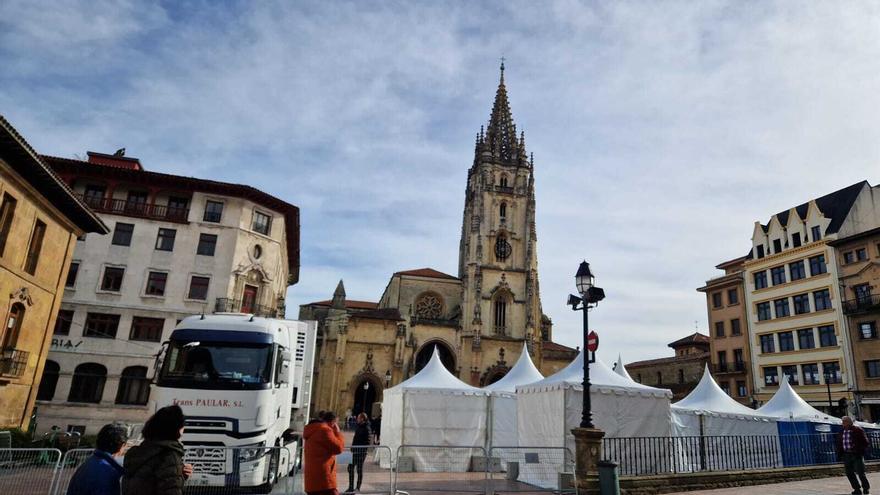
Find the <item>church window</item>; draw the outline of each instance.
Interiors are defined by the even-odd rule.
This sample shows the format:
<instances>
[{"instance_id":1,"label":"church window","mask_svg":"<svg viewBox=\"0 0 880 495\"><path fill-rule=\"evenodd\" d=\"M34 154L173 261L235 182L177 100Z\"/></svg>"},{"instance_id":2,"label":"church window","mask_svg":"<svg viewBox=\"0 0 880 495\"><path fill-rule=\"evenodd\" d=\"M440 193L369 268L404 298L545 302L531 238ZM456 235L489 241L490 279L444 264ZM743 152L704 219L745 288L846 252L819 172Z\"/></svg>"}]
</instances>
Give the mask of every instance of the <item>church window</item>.
<instances>
[{"instance_id":1,"label":"church window","mask_svg":"<svg viewBox=\"0 0 880 495\"><path fill-rule=\"evenodd\" d=\"M503 297L499 297L495 300L494 317L495 333L501 335L506 335L506 318L507 300Z\"/></svg>"},{"instance_id":2,"label":"church window","mask_svg":"<svg viewBox=\"0 0 880 495\"><path fill-rule=\"evenodd\" d=\"M507 259L510 255L512 250L511 246L507 240L505 236L499 236L496 241L495 248L495 253L497 261L503 261Z\"/></svg>"},{"instance_id":3,"label":"church window","mask_svg":"<svg viewBox=\"0 0 880 495\"><path fill-rule=\"evenodd\" d=\"M441 315L443 307L442 299L438 295L431 293L426 293L421 295L420 295L416 302L415 309L415 313L417 317L425 319L439 319Z\"/></svg>"},{"instance_id":4,"label":"church window","mask_svg":"<svg viewBox=\"0 0 880 495\"><path fill-rule=\"evenodd\" d=\"M508 179L506 175L502 175L500 178L500 185L503 189L504 188L508 187Z\"/></svg>"},{"instance_id":5,"label":"church window","mask_svg":"<svg viewBox=\"0 0 880 495\"><path fill-rule=\"evenodd\" d=\"M506 219L507 213L507 207L506 203L502 202L500 205L499 210L499 215L502 221Z\"/></svg>"}]
</instances>

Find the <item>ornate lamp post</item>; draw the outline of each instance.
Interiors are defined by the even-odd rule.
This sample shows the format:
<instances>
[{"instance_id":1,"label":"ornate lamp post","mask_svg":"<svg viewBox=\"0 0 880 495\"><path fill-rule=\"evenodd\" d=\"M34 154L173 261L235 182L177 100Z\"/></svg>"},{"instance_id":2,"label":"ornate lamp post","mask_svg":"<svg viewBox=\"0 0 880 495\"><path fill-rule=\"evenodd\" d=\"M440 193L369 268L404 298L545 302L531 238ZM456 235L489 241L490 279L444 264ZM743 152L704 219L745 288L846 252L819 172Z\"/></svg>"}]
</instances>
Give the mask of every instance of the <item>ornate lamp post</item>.
<instances>
[{"instance_id":1,"label":"ornate lamp post","mask_svg":"<svg viewBox=\"0 0 880 495\"><path fill-rule=\"evenodd\" d=\"M363 386L363 403L362 412L369 415L369 413L367 413L367 395L369 388L369 382L365 382Z\"/></svg>"},{"instance_id":2,"label":"ornate lamp post","mask_svg":"<svg viewBox=\"0 0 880 495\"><path fill-rule=\"evenodd\" d=\"M589 329L588 314L589 310L597 305L605 297L604 290L595 286L595 278L588 263L584 260L580 265L575 276L576 287L580 296L568 295L568 304L576 311L583 311L583 347L584 351L583 378L582 419L579 427L571 430L575 437L576 447L576 476L578 485L585 488L590 484L595 483L597 464L601 449L601 441L604 434L601 430L596 429L592 421L591 406L589 365L590 347L588 340Z\"/></svg>"},{"instance_id":3,"label":"ornate lamp post","mask_svg":"<svg viewBox=\"0 0 880 495\"><path fill-rule=\"evenodd\" d=\"M580 265L575 276L576 287L581 297L569 295L569 303L575 311L583 311L583 347L585 354L583 369L583 394L581 428L595 428L592 420L590 390L589 357L588 335L589 331L588 314L589 310L597 305L605 297L604 290L595 286L595 278L590 269L589 264L584 260Z\"/></svg>"}]
</instances>

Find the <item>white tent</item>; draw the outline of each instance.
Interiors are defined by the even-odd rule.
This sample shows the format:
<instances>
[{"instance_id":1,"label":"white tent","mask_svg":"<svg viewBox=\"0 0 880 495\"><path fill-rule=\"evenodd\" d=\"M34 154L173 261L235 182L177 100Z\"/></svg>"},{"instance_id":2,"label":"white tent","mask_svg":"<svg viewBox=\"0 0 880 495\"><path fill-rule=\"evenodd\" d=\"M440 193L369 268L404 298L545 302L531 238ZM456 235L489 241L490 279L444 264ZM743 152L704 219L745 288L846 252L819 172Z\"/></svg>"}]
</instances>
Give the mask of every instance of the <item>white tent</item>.
<instances>
[{"instance_id":1,"label":"white tent","mask_svg":"<svg viewBox=\"0 0 880 495\"><path fill-rule=\"evenodd\" d=\"M626 370L624 365L622 359L621 355L619 353L617 361L614 366L614 371L619 375L633 382L634 381Z\"/></svg>"},{"instance_id":2,"label":"white tent","mask_svg":"<svg viewBox=\"0 0 880 495\"><path fill-rule=\"evenodd\" d=\"M798 395L790 385L787 380L782 380L778 390L770 400L757 410L758 413L783 420L798 421L805 421L821 423L837 424L841 424L841 420L837 418L830 416L812 407Z\"/></svg>"},{"instance_id":3,"label":"white tent","mask_svg":"<svg viewBox=\"0 0 880 495\"><path fill-rule=\"evenodd\" d=\"M666 437L670 435L671 414L670 409L671 391L638 384L619 375L597 359L595 363L590 363L591 403L594 424L605 432L605 437ZM574 438L570 431L580 425L583 391L582 384L584 357L583 350L574 361L554 375L534 383L516 387L519 434L519 444L525 446L539 446L568 447L571 453L575 453Z\"/></svg>"},{"instance_id":4,"label":"white tent","mask_svg":"<svg viewBox=\"0 0 880 495\"><path fill-rule=\"evenodd\" d=\"M489 423L490 432L488 436L491 442L488 446L503 446L514 447L518 446L517 423L517 411L515 390L518 385L524 385L538 381L544 378L532 362L526 344L524 344L521 355L516 363L502 379L483 388L491 392L489 410L490 414Z\"/></svg>"},{"instance_id":5,"label":"white tent","mask_svg":"<svg viewBox=\"0 0 880 495\"><path fill-rule=\"evenodd\" d=\"M466 384L450 373L443 365L436 348L430 361L419 373L407 380L385 391L383 405L382 442L396 452L399 445L464 446L484 447L487 436L487 399L490 392ZM430 451L430 453L414 449L404 455L413 457L414 467L417 471L427 471L442 464L447 469L466 471L470 462L469 457L459 452ZM449 459L435 459L439 456L446 455Z\"/></svg>"},{"instance_id":6,"label":"white tent","mask_svg":"<svg viewBox=\"0 0 880 495\"><path fill-rule=\"evenodd\" d=\"M776 425L773 417L750 408L736 401L724 392L712 377L707 365L699 383L684 399L672 405L673 417L673 433L679 436L756 435L777 435Z\"/></svg>"}]
</instances>

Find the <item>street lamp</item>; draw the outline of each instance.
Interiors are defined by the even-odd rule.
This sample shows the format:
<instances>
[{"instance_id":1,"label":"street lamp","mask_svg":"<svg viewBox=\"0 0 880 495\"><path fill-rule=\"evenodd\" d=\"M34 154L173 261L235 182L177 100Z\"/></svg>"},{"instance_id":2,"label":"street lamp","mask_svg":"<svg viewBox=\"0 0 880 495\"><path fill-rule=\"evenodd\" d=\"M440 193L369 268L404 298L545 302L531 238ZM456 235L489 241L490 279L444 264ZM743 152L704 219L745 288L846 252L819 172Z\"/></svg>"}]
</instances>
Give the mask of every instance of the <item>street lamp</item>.
<instances>
[{"instance_id":1,"label":"street lamp","mask_svg":"<svg viewBox=\"0 0 880 495\"><path fill-rule=\"evenodd\" d=\"M592 421L590 389L589 360L588 335L589 331L588 318L588 311L605 297L604 290L595 286L595 278L590 269L589 264L584 260L580 265L575 276L576 287L581 297L569 294L568 303L574 311L583 310L583 347L585 354L583 366L583 394L581 428L595 429Z\"/></svg>"},{"instance_id":2,"label":"street lamp","mask_svg":"<svg viewBox=\"0 0 880 495\"><path fill-rule=\"evenodd\" d=\"M390 370L386 370L386 372L384 376L386 389L389 386L391 381L392 377Z\"/></svg>"}]
</instances>

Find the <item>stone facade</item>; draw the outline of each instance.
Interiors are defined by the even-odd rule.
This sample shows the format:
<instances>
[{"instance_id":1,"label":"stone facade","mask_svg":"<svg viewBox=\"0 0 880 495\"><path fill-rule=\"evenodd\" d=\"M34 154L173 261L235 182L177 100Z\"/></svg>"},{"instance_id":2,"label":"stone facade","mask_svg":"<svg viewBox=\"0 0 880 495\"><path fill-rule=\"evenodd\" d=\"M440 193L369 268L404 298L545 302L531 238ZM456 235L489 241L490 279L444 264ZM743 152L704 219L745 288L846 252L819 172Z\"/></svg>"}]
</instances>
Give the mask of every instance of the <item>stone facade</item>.
<instances>
[{"instance_id":1,"label":"stone facade","mask_svg":"<svg viewBox=\"0 0 880 495\"><path fill-rule=\"evenodd\" d=\"M713 376L721 388L740 403L748 406L752 405L752 383L750 363L750 351L748 339L746 310L743 277L743 264L747 258L741 257L718 265L715 267L725 271L725 275L708 280L705 286L696 289L706 295L709 329L711 367Z\"/></svg>"},{"instance_id":2,"label":"stone facade","mask_svg":"<svg viewBox=\"0 0 880 495\"><path fill-rule=\"evenodd\" d=\"M103 235L108 230L91 211L75 197L6 120L0 117L0 288L3 325L0 336L0 428L25 428L29 425L55 322L77 237L88 231Z\"/></svg>"},{"instance_id":3,"label":"stone facade","mask_svg":"<svg viewBox=\"0 0 880 495\"><path fill-rule=\"evenodd\" d=\"M474 160L467 177L457 277L427 268L394 273L378 302L348 301L341 281L332 300L302 305L299 318L319 320L319 348L317 360L313 410L330 409L342 414L364 410L374 414L372 404L381 401L382 390L406 379L422 368L436 346L446 367L463 381L480 387L501 379L517 359L525 341L537 367L546 374L554 372L572 360L577 351L552 342L552 322L542 312L538 279L533 160L526 154L524 133L518 135L510 112L503 69L488 127L477 135Z\"/></svg>"},{"instance_id":4,"label":"stone facade","mask_svg":"<svg viewBox=\"0 0 880 495\"><path fill-rule=\"evenodd\" d=\"M286 289L298 276L298 208L249 187L145 171L137 159L89 152L89 162L51 157L45 159L114 231L106 236L89 235L76 242L72 258L77 272L67 279L59 321L51 340L45 382L38 399L39 432L56 426L93 435L107 422L142 423L148 416L149 381L155 358L179 320L193 314L231 311L283 318Z\"/></svg>"},{"instance_id":5,"label":"stone facade","mask_svg":"<svg viewBox=\"0 0 880 495\"><path fill-rule=\"evenodd\" d=\"M670 389L673 394L673 402L684 398L699 382L706 366L709 362L709 337L699 333L695 333L667 345L675 351L675 356L671 357L635 362L625 365L625 369L635 381L650 386Z\"/></svg>"}]
</instances>

